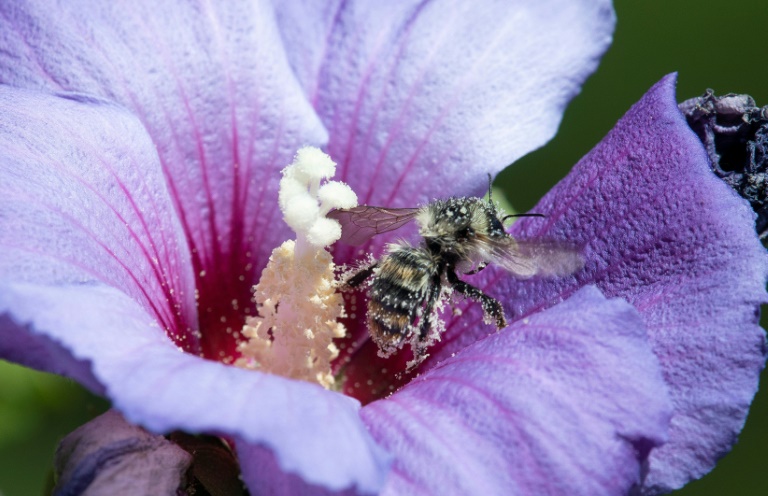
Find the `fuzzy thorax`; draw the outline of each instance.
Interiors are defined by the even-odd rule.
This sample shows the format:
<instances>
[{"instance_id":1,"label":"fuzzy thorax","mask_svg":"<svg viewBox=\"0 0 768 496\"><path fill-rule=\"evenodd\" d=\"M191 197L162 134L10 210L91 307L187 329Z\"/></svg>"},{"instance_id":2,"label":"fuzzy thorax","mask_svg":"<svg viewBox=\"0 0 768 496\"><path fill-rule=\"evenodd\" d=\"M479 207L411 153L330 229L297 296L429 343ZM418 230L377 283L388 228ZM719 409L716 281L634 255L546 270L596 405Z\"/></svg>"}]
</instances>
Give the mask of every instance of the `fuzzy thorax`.
<instances>
[{"instance_id":1,"label":"fuzzy thorax","mask_svg":"<svg viewBox=\"0 0 768 496\"><path fill-rule=\"evenodd\" d=\"M335 174L335 164L327 155L315 148L306 147L299 150L292 164L285 169L280 184L279 203L285 222L296 232L296 240L288 240L274 250L258 284L253 289L258 315L247 319L242 334L248 339L239 346L241 358L236 362L239 366L256 369L296 379L317 382L328 388L334 386L330 363L339 353L332 339L344 337L346 328L337 320L344 316L343 298L336 290L333 261L330 254L325 248L340 238L341 228L337 221L327 218L326 214L333 208L350 208L357 205L356 195L345 183L326 180Z\"/></svg>"}]
</instances>

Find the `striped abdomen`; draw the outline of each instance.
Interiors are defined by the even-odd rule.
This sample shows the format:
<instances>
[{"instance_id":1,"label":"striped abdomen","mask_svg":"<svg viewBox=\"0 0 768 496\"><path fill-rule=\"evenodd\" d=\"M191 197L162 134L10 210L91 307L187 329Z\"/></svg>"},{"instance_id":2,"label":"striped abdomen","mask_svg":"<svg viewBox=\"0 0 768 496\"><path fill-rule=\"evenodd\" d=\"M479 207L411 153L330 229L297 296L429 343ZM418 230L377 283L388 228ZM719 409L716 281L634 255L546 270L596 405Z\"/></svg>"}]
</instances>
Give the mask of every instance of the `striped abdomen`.
<instances>
[{"instance_id":1,"label":"striped abdomen","mask_svg":"<svg viewBox=\"0 0 768 496\"><path fill-rule=\"evenodd\" d=\"M423 311L423 307L433 280L439 269L438 264L426 249L402 246L396 248L383 258L378 268L369 291L368 324L372 337L383 353L388 354L396 350L413 331L413 324Z\"/></svg>"}]
</instances>

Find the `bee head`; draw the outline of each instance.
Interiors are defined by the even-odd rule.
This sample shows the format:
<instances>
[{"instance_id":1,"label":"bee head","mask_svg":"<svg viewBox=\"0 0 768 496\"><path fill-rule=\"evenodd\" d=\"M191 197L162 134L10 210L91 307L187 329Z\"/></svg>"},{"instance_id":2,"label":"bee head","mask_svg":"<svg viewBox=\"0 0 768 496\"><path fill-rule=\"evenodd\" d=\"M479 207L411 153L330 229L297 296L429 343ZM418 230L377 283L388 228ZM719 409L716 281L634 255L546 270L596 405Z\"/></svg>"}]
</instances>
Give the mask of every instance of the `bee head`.
<instances>
[{"instance_id":1,"label":"bee head","mask_svg":"<svg viewBox=\"0 0 768 496\"><path fill-rule=\"evenodd\" d=\"M468 259L474 250L474 246L486 239L506 235L497 211L494 205L479 198L471 197L459 197L446 200L438 200L426 206L417 218L420 228L420 234L424 237L428 247L433 250L445 254L454 254L459 258Z\"/></svg>"}]
</instances>

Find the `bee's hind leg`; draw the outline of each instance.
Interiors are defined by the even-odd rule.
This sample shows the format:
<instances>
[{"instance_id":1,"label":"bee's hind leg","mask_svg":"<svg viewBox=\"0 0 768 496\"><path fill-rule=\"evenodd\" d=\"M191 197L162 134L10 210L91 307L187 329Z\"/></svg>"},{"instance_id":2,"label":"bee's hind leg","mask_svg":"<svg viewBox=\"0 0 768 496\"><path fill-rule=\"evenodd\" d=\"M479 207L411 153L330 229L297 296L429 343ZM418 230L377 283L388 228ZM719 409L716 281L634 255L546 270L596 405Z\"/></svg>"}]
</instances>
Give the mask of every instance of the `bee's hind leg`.
<instances>
[{"instance_id":1,"label":"bee's hind leg","mask_svg":"<svg viewBox=\"0 0 768 496\"><path fill-rule=\"evenodd\" d=\"M406 368L406 372L411 372L428 357L427 349L432 343L430 340L430 332L433 322L432 315L440 295L442 285L440 275L436 273L429 285L426 299L419 321L418 333L411 341L411 347L413 355L413 360L409 361ZM411 315L412 322L414 316Z\"/></svg>"},{"instance_id":2,"label":"bee's hind leg","mask_svg":"<svg viewBox=\"0 0 768 496\"><path fill-rule=\"evenodd\" d=\"M481 305L486 316L494 319L497 329L501 329L507 326L503 308L500 302L484 293L479 289L459 279L453 270L447 270L447 277L448 281L454 289L468 298L478 301Z\"/></svg>"},{"instance_id":3,"label":"bee's hind leg","mask_svg":"<svg viewBox=\"0 0 768 496\"><path fill-rule=\"evenodd\" d=\"M344 284L349 287L354 288L361 284L373 274L374 269L378 266L378 262L375 262L370 265L360 270L351 277Z\"/></svg>"},{"instance_id":4,"label":"bee's hind leg","mask_svg":"<svg viewBox=\"0 0 768 496\"><path fill-rule=\"evenodd\" d=\"M431 283L429 286L427 298L419 324L419 341L424 342L428 339L432 321L432 315L440 295L442 283L441 282L440 275L438 274L433 277Z\"/></svg>"},{"instance_id":5,"label":"bee's hind leg","mask_svg":"<svg viewBox=\"0 0 768 496\"><path fill-rule=\"evenodd\" d=\"M468 272L464 273L464 275L473 275L478 273L487 267L488 263L486 262L480 262L475 269L472 270Z\"/></svg>"}]
</instances>

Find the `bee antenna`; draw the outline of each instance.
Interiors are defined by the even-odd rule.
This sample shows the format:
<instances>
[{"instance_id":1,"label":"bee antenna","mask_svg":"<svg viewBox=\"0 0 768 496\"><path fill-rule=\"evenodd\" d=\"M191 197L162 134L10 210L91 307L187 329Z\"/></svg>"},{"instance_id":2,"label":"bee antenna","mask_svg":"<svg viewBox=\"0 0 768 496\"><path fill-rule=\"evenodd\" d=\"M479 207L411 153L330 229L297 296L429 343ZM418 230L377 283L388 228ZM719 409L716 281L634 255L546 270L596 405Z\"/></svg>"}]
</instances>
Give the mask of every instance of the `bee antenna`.
<instances>
[{"instance_id":1,"label":"bee antenna","mask_svg":"<svg viewBox=\"0 0 768 496\"><path fill-rule=\"evenodd\" d=\"M490 173L488 173L488 182L489 184L488 189L488 193L489 203L492 203L492 177Z\"/></svg>"},{"instance_id":2,"label":"bee antenna","mask_svg":"<svg viewBox=\"0 0 768 496\"><path fill-rule=\"evenodd\" d=\"M510 218L523 217L540 217L544 218L547 216L543 214L533 213L524 213L522 214L510 214L505 216L501 219L502 223L506 221L506 220Z\"/></svg>"}]
</instances>

